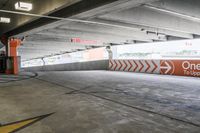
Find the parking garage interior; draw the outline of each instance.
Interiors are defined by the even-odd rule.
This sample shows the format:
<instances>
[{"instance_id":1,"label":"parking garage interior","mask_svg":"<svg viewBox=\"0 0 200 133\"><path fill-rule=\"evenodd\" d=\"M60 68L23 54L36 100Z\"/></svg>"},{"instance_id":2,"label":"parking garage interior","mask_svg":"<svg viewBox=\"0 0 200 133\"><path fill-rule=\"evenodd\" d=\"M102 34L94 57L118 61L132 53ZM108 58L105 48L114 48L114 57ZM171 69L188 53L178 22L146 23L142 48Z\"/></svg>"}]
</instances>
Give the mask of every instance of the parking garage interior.
<instances>
[{"instance_id":1,"label":"parking garage interior","mask_svg":"<svg viewBox=\"0 0 200 133\"><path fill-rule=\"evenodd\" d=\"M200 133L200 84L199 80L200 74L200 1L196 0L97 0L45 0L41 1L35 0L0 0L0 133L114 133Z\"/></svg>"}]
</instances>

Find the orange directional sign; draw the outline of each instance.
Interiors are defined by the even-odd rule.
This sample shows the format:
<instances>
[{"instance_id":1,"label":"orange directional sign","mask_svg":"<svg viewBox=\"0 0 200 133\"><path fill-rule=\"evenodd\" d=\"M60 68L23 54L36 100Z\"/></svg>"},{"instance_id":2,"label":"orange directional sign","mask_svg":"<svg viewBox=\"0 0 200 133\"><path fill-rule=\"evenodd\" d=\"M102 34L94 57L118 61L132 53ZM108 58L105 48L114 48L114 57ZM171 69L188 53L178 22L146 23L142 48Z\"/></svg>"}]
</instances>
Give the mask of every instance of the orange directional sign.
<instances>
[{"instance_id":1,"label":"orange directional sign","mask_svg":"<svg viewBox=\"0 0 200 133\"><path fill-rule=\"evenodd\" d=\"M171 61L174 65L174 73L173 71L172 75L185 76L189 76L200 77L200 60L171 60L170 63Z\"/></svg>"},{"instance_id":2,"label":"orange directional sign","mask_svg":"<svg viewBox=\"0 0 200 133\"><path fill-rule=\"evenodd\" d=\"M159 74L168 75L187 76L200 77L200 60L110 60L109 65L109 69L113 71L127 71L132 72L149 73Z\"/></svg>"}]
</instances>

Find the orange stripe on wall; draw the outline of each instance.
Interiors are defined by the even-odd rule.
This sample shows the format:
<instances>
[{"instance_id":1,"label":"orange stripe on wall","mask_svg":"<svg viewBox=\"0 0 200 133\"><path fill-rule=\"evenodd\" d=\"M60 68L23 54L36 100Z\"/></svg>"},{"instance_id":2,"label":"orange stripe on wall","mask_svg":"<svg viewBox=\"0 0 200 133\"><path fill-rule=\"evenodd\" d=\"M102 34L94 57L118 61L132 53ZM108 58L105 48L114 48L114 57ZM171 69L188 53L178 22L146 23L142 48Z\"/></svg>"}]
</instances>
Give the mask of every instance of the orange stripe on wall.
<instances>
[{"instance_id":1,"label":"orange stripe on wall","mask_svg":"<svg viewBox=\"0 0 200 133\"><path fill-rule=\"evenodd\" d=\"M133 66L135 66L135 70L131 71L134 72L136 72L136 68L137 70L139 66L138 65L136 62L136 61L138 62L139 61L142 66L142 67L139 72L141 72L141 70L143 67L147 67L147 70L145 71L146 73L148 69L150 69L150 65L149 67L148 61L150 61L155 65L151 66L151 67L154 71L151 72L154 73L159 73L165 75L172 75L183 76L187 76L200 77L200 60L112 60L112 65L110 62L110 70L118 71L122 71L119 69L122 68L126 67L127 64L125 63L117 63L120 62L124 62L126 61L130 63L129 65L132 67ZM132 70L129 67L128 71ZM133 61L136 64L132 64ZM156 66L155 62L158 62ZM155 69L159 70L155 72L155 70ZM142 61L146 63L144 63L140 62ZM114 70L113 67L113 66L115 66Z\"/></svg>"}]
</instances>

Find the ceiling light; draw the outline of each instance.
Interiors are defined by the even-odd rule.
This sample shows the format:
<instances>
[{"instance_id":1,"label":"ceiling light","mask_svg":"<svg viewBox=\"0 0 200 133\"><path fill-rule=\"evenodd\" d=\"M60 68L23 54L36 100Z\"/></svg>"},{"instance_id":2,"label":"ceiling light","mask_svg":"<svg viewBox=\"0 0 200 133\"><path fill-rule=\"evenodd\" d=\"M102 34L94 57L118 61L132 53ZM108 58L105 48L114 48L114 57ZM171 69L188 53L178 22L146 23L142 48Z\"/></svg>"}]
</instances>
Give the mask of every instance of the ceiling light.
<instances>
[{"instance_id":1,"label":"ceiling light","mask_svg":"<svg viewBox=\"0 0 200 133\"><path fill-rule=\"evenodd\" d=\"M10 18L0 17L0 23L10 23L11 22Z\"/></svg>"},{"instance_id":2,"label":"ceiling light","mask_svg":"<svg viewBox=\"0 0 200 133\"><path fill-rule=\"evenodd\" d=\"M19 2L18 1L15 5L15 9L18 10L27 11L31 11L33 7L31 3Z\"/></svg>"}]
</instances>

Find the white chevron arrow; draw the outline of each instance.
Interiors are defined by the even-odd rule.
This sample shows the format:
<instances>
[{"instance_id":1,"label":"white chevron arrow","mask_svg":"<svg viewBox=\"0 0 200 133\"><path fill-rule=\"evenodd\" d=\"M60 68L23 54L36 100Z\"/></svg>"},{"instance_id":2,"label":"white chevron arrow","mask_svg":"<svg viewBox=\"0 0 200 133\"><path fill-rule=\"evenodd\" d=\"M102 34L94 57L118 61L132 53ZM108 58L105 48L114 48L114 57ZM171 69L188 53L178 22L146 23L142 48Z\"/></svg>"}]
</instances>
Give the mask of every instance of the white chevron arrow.
<instances>
[{"instance_id":1,"label":"white chevron arrow","mask_svg":"<svg viewBox=\"0 0 200 133\"><path fill-rule=\"evenodd\" d=\"M141 72L145 72L145 70L146 70L148 66L145 61L146 60L141 60L142 65L144 66L141 71Z\"/></svg>"},{"instance_id":2,"label":"white chevron arrow","mask_svg":"<svg viewBox=\"0 0 200 133\"><path fill-rule=\"evenodd\" d=\"M152 71L153 71L155 67L152 61L150 60L147 61L150 67L147 71L147 73L152 73Z\"/></svg>"},{"instance_id":3,"label":"white chevron arrow","mask_svg":"<svg viewBox=\"0 0 200 133\"><path fill-rule=\"evenodd\" d=\"M136 72L140 72L138 71L142 68L142 64L138 61L140 60L137 60L135 61L138 66L136 70L134 71Z\"/></svg>"}]
</instances>

